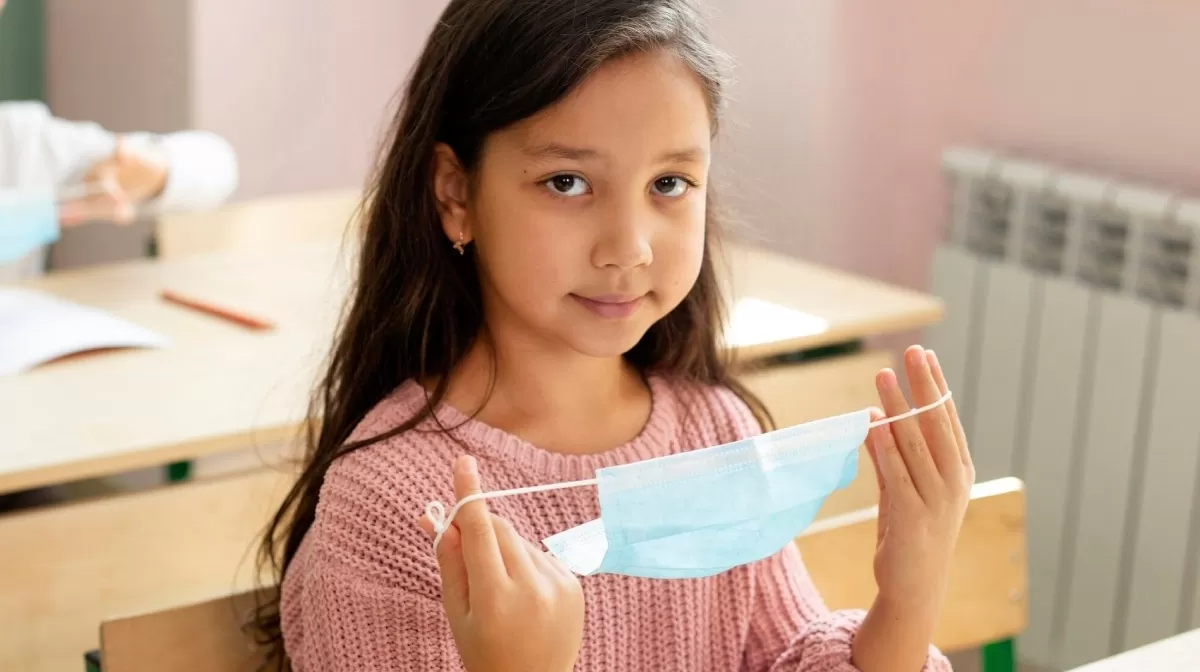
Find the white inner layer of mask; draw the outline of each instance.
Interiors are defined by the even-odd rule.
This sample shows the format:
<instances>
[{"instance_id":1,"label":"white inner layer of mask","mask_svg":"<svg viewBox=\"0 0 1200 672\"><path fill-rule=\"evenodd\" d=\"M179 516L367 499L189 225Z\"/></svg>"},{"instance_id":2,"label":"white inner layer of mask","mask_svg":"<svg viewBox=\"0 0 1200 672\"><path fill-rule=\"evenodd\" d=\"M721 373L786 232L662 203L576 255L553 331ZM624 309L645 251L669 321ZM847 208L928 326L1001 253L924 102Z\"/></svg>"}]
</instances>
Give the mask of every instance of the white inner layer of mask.
<instances>
[{"instance_id":1,"label":"white inner layer of mask","mask_svg":"<svg viewBox=\"0 0 1200 672\"><path fill-rule=\"evenodd\" d=\"M608 550L608 545L604 525L602 519L596 519L578 526L571 528L542 540L549 551L575 573L581 575L589 575L598 570Z\"/></svg>"}]
</instances>

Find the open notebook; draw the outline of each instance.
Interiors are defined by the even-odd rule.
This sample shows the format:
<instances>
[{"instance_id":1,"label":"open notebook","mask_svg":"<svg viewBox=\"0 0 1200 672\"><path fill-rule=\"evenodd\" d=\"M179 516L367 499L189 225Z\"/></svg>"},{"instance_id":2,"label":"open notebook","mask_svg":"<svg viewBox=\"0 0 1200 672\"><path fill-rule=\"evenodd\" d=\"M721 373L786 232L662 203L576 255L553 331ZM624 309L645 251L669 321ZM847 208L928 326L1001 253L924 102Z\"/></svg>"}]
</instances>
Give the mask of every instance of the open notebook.
<instances>
[{"instance_id":1,"label":"open notebook","mask_svg":"<svg viewBox=\"0 0 1200 672\"><path fill-rule=\"evenodd\" d=\"M25 289L0 287L0 376L14 375L66 355L107 348L156 348L168 345L168 340L162 335L94 308L80 305L47 294Z\"/></svg>"}]
</instances>

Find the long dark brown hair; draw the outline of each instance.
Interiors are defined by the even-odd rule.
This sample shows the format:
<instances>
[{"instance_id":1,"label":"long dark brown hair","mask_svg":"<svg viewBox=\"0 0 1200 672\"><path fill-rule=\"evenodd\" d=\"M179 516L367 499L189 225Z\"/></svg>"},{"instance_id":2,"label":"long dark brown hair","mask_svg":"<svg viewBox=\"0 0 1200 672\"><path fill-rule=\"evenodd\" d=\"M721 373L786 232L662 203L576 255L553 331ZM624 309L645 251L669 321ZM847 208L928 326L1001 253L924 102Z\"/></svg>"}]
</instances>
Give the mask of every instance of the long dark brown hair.
<instances>
[{"instance_id":1,"label":"long dark brown hair","mask_svg":"<svg viewBox=\"0 0 1200 672\"><path fill-rule=\"evenodd\" d=\"M304 437L306 445L302 472L267 528L259 558L281 581L314 519L324 475L339 456L410 429L426 418L444 397L450 374L483 328L480 283L471 253L460 257L442 231L431 182L435 144L448 144L468 173L476 167L487 135L529 117L563 98L609 58L668 48L696 73L707 93L714 128L721 109L724 61L705 35L697 8L688 0L451 0L433 29L409 80L381 159L365 199L357 277L330 354L327 369L314 392ZM679 307L655 324L625 357L642 371L654 371L703 384L728 386L746 402L765 427L772 423L763 405L732 377L720 336L724 313L713 256L721 226L710 192L705 251L699 278ZM382 435L351 442L351 433L369 410L407 379L437 381L422 412ZM278 598L275 594L259 609L254 625L281 670L287 665L282 648Z\"/></svg>"}]
</instances>

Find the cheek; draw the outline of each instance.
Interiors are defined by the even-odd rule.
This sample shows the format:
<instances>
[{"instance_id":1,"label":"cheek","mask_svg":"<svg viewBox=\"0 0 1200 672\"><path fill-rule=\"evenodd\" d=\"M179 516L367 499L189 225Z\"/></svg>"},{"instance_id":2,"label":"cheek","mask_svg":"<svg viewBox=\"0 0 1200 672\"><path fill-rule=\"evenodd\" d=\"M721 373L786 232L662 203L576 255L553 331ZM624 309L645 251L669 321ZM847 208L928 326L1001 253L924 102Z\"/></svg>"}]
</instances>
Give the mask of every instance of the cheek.
<instances>
[{"instance_id":1,"label":"cheek","mask_svg":"<svg viewBox=\"0 0 1200 672\"><path fill-rule=\"evenodd\" d=\"M695 212L689 213L685 220L675 222L667 234L655 245L654 262L656 280L665 298L674 302L681 301L691 289L697 279L702 262L705 244L705 213L702 206Z\"/></svg>"},{"instance_id":2,"label":"cheek","mask_svg":"<svg viewBox=\"0 0 1200 672\"><path fill-rule=\"evenodd\" d=\"M493 199L480 205L477 215L480 261L485 269L486 280L492 283L496 292L507 302L514 305L531 305L570 291L572 261L579 257L569 233L560 218L531 205L526 199L517 194L506 198Z\"/></svg>"}]
</instances>

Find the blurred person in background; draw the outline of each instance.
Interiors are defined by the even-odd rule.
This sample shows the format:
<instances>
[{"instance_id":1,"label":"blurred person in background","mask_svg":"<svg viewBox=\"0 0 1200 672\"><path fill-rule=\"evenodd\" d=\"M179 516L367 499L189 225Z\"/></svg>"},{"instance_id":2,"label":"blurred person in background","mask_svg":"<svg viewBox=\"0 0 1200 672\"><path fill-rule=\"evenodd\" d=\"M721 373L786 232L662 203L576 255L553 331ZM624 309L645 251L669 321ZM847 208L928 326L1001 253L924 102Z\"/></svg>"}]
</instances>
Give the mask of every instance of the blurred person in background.
<instances>
[{"instance_id":1,"label":"blurred person in background","mask_svg":"<svg viewBox=\"0 0 1200 672\"><path fill-rule=\"evenodd\" d=\"M161 135L146 133L118 135L94 123L69 121L54 117L41 101L0 102L0 284L43 272L46 246L57 239L60 229L98 220L127 224L135 220L139 208L150 207L157 211L208 209L221 204L234 192L238 181L237 157L231 146L221 137L205 131L186 131ZM1 21L5 0L0 0Z\"/></svg>"}]
</instances>

